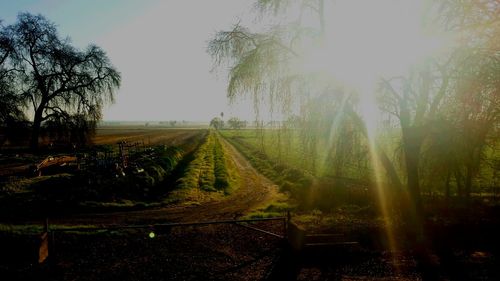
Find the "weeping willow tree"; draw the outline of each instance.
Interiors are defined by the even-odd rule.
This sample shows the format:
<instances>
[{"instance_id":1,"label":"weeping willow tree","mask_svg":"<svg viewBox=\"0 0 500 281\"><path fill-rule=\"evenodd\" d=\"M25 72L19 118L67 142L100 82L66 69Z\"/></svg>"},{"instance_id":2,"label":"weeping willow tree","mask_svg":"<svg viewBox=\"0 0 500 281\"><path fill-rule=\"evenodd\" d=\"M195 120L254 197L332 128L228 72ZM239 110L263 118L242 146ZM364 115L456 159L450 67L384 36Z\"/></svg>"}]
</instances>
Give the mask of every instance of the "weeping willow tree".
<instances>
[{"instance_id":1,"label":"weeping willow tree","mask_svg":"<svg viewBox=\"0 0 500 281\"><path fill-rule=\"evenodd\" d=\"M49 120L59 120L63 119L69 121L75 119L95 122L101 118L102 107L105 103L113 101L113 94L120 84L120 74L111 63L105 52L100 47L93 45L88 46L85 50L80 50L72 46L69 39L60 39L55 24L40 15L34 15L27 13L20 13L16 23L4 28L3 33L10 39L12 50L7 57L9 69L15 70L16 80L15 95L24 101L24 106L33 110L33 120L31 142L31 147L37 150L42 123Z\"/></svg>"},{"instance_id":2,"label":"weeping willow tree","mask_svg":"<svg viewBox=\"0 0 500 281\"><path fill-rule=\"evenodd\" d=\"M250 97L254 103L254 109L258 119L262 103L266 103L271 112L276 111L286 116L294 113L292 108L299 108L299 116L295 123L298 128L302 145L302 154L305 168L318 175L324 174L325 168L325 146L335 144L334 138L340 144L339 138L345 138L349 136L337 134L341 122L350 122L343 117L344 107L353 105L345 102L348 98L346 94L335 90L336 82L329 79L323 72L304 72L300 67L306 56L324 44L324 0L292 1L263 1L254 3L261 17L271 15L276 16L294 10L295 16L293 20L275 24L266 32L253 32L237 23L231 30L218 32L208 45L208 52L213 57L216 66L229 66L229 81L227 90L228 98L234 100L243 96ZM289 122L278 122L277 128L282 129L277 132L279 143L287 144L281 135L289 135ZM332 149L326 156L348 159L344 152L351 150ZM318 20L313 24L304 24L303 14L313 14ZM263 149L263 132L260 136ZM331 114L338 118L334 122ZM258 120L256 124L264 124ZM339 166L336 173L340 173ZM328 100L327 104L321 103Z\"/></svg>"}]
</instances>

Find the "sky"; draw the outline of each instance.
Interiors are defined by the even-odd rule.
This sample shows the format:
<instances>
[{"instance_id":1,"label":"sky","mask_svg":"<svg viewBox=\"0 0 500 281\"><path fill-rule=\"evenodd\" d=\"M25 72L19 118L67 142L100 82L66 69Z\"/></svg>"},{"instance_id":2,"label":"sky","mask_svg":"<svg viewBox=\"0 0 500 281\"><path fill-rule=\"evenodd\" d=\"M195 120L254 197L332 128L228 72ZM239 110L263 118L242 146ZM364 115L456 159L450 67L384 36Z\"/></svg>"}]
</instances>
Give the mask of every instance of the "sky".
<instances>
[{"instance_id":1,"label":"sky","mask_svg":"<svg viewBox=\"0 0 500 281\"><path fill-rule=\"evenodd\" d=\"M40 13L57 25L59 33L62 37L69 36L76 47L83 48L92 43L103 48L122 75L122 84L116 95L115 103L104 108L104 120L168 120L207 121L223 112L225 117L235 116L249 120L253 119L252 106L244 102L230 106L226 94L226 73L212 73L212 60L206 51L207 43L217 31L227 29L240 20L247 18L252 6L253 0L213 0L209 1L189 0L49 0L0 0L0 18L4 25L14 23L19 12Z\"/></svg>"},{"instance_id":2,"label":"sky","mask_svg":"<svg viewBox=\"0 0 500 281\"><path fill-rule=\"evenodd\" d=\"M228 30L236 23L256 29L261 29L273 22L259 21L253 8L255 0L60 0L0 0L0 18L7 24L13 23L18 13L25 11L42 14L57 24L61 36L70 36L77 47L83 48L92 42L103 48L122 75L122 84L116 96L116 103L104 109L104 120L151 121L169 120L208 121L224 112L224 118L237 117L247 120L254 120L253 104L250 100L238 99L239 103L230 105L226 97L227 71L212 72L212 60L206 51L208 42L217 31ZM447 45L441 34L430 34L421 29L421 15L424 1L412 0L387 0L369 1L338 0L325 2L326 23L325 44L320 48L313 44L309 51L306 47L296 65L300 73L317 72L325 73L348 86L353 86L364 98L366 120L378 110L373 99L373 90L379 77L390 77L401 75L427 56L438 51ZM318 24L317 14L309 17L307 13L302 16L303 24ZM265 109L259 114L262 119L281 118L275 115L263 116Z\"/></svg>"}]
</instances>

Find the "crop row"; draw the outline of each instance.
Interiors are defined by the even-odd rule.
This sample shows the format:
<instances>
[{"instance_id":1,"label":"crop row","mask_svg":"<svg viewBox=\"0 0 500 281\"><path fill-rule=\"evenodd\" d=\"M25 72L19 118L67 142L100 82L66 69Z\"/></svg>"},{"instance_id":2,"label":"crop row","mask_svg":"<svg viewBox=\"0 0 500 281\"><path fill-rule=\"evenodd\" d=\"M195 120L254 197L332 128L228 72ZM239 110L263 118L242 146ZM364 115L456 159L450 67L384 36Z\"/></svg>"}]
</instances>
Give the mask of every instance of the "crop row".
<instances>
[{"instance_id":1,"label":"crop row","mask_svg":"<svg viewBox=\"0 0 500 281\"><path fill-rule=\"evenodd\" d=\"M211 131L206 137L203 143L194 154L194 158L189 165L186 170L183 177L178 180L178 188L198 188L205 191L222 191L225 193L229 193L232 188L234 187L237 180L237 173L234 164L225 149L218 136L215 132Z\"/></svg>"}]
</instances>

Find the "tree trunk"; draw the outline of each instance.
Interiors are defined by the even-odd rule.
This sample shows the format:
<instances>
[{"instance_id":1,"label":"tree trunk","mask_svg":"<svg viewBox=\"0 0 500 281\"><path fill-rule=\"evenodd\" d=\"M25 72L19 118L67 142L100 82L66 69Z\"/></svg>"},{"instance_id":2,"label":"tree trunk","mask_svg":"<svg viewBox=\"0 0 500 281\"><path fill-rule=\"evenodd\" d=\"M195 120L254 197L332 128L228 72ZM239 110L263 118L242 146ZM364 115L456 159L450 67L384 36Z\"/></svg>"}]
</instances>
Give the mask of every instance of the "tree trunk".
<instances>
[{"instance_id":1,"label":"tree trunk","mask_svg":"<svg viewBox=\"0 0 500 281\"><path fill-rule=\"evenodd\" d=\"M410 205L408 211L408 218L411 229L414 233L416 242L418 244L423 241L423 207L421 197L419 181L419 163L420 151L422 140L421 129L417 127L407 127L403 129L404 152L406 167L408 192Z\"/></svg>"},{"instance_id":2,"label":"tree trunk","mask_svg":"<svg viewBox=\"0 0 500 281\"><path fill-rule=\"evenodd\" d=\"M378 156L392 184L400 191L402 190L403 186L394 166L392 162L387 155L381 146L377 142L375 149ZM360 130L361 133L366 139L369 143L371 141L368 135L368 132L365 124L358 114L353 111L350 107L346 107L346 111L349 115L353 121Z\"/></svg>"},{"instance_id":3,"label":"tree trunk","mask_svg":"<svg viewBox=\"0 0 500 281\"><path fill-rule=\"evenodd\" d=\"M467 166L465 176L465 180L464 195L465 203L469 203L470 202L472 186L472 181L473 173L472 171L473 167L470 167L474 164L468 163Z\"/></svg>"},{"instance_id":4,"label":"tree trunk","mask_svg":"<svg viewBox=\"0 0 500 281\"><path fill-rule=\"evenodd\" d=\"M449 203L450 197L451 193L450 195L450 185L451 173L449 172L448 171L445 183L445 199L447 203Z\"/></svg>"},{"instance_id":5,"label":"tree trunk","mask_svg":"<svg viewBox=\"0 0 500 281\"><path fill-rule=\"evenodd\" d=\"M42 111L40 106L35 112L32 128L31 136L30 145L31 150L36 151L38 150L39 144L39 139L42 117L43 109Z\"/></svg>"},{"instance_id":6,"label":"tree trunk","mask_svg":"<svg viewBox=\"0 0 500 281\"><path fill-rule=\"evenodd\" d=\"M281 132L282 128L280 123L278 126L277 134L278 142L277 150L278 148L278 160L279 164L281 164L283 163L282 154L281 135Z\"/></svg>"},{"instance_id":7,"label":"tree trunk","mask_svg":"<svg viewBox=\"0 0 500 281\"><path fill-rule=\"evenodd\" d=\"M455 179L457 187L457 194L460 199L463 199L464 194L463 187L462 176L460 172L458 171L456 171L455 174Z\"/></svg>"},{"instance_id":8,"label":"tree trunk","mask_svg":"<svg viewBox=\"0 0 500 281\"><path fill-rule=\"evenodd\" d=\"M378 156L388 176L391 183L396 189L399 192L403 190L403 185L392 162L387 155L380 145L377 145L376 150Z\"/></svg>"},{"instance_id":9,"label":"tree trunk","mask_svg":"<svg viewBox=\"0 0 500 281\"><path fill-rule=\"evenodd\" d=\"M324 4L324 0L319 0L319 4L318 11L319 15L320 25L321 34L323 37L324 39L325 33L325 21Z\"/></svg>"}]
</instances>

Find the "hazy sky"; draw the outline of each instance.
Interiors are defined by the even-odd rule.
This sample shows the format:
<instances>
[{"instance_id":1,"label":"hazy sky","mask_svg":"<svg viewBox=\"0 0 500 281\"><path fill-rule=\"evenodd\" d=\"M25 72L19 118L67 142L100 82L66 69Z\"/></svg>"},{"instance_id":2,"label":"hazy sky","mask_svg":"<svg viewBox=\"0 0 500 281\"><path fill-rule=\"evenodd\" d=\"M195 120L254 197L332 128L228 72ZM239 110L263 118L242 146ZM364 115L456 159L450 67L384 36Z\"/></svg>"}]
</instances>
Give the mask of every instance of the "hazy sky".
<instances>
[{"instance_id":1,"label":"hazy sky","mask_svg":"<svg viewBox=\"0 0 500 281\"><path fill-rule=\"evenodd\" d=\"M114 64L122 74L122 85L116 96L116 103L105 109L104 120L179 120L208 121L223 111L227 117L237 115L243 118L252 118L252 106L242 105L229 107L226 97L226 75L210 73L212 62L206 51L207 41L219 30L229 28L241 18L248 18L248 12L252 6L253 0L171 0L84 0L0 0L0 18L6 24L14 23L19 12L40 13L57 24L60 36L70 36L76 46L83 48L92 42L105 49Z\"/></svg>"},{"instance_id":2,"label":"hazy sky","mask_svg":"<svg viewBox=\"0 0 500 281\"><path fill-rule=\"evenodd\" d=\"M237 116L250 121L254 118L252 103L243 101L230 107L226 98L226 73L220 72L218 77L211 72L212 60L206 52L207 43L217 31L230 29L236 22L259 29L266 26L267 22L255 23L256 15L252 11L255 0L64 0L20 0L14 1L0 0L0 18L7 24L14 22L19 11L39 12L56 23L62 36L70 36L76 45L82 48L92 42L104 48L122 75L122 85L116 97L116 103L104 111L104 120L180 120L207 121L223 112L225 117ZM372 96L378 77L390 77L401 75L429 55L446 49L447 39L435 29L423 30L421 22L421 13L424 9L424 1L412 0L387 0L369 1L338 0L325 2L326 23L325 44L322 48L311 46L304 48L296 66L302 73L325 73L349 86L353 86L361 93L364 116L374 116L377 109ZM318 24L317 16L305 13L301 24Z\"/></svg>"}]
</instances>

